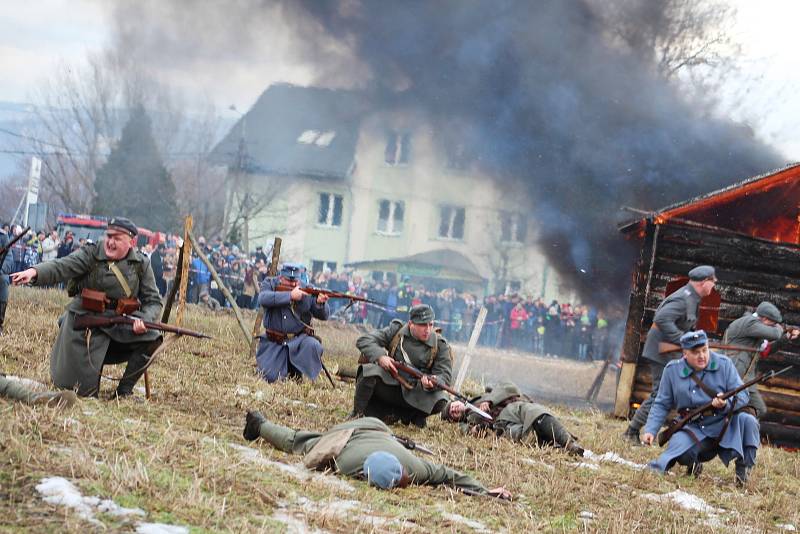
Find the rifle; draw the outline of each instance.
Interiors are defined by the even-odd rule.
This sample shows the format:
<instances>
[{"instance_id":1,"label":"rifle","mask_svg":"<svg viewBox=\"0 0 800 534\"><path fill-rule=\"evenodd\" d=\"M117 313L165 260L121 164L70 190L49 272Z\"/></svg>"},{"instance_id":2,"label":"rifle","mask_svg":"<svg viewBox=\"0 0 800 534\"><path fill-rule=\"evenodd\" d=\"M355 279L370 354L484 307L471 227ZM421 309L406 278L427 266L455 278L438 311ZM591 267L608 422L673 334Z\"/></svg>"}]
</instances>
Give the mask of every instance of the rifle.
<instances>
[{"instance_id":1,"label":"rifle","mask_svg":"<svg viewBox=\"0 0 800 534\"><path fill-rule=\"evenodd\" d=\"M321 294L325 295L329 298L339 298L351 300L351 304L354 302L363 302L375 305L382 306L381 304L375 301L362 297L345 293L338 292L312 286L297 286L305 293L313 296L317 296ZM294 286L278 284L275 291L292 291Z\"/></svg>"},{"instance_id":2,"label":"rifle","mask_svg":"<svg viewBox=\"0 0 800 534\"><path fill-rule=\"evenodd\" d=\"M137 318L125 315L104 316L88 315L84 315L76 316L73 325L73 330L80 330L96 328L103 328L119 324L133 324ZM144 325L149 329L201 338L213 339L211 336L198 332L165 323L144 321Z\"/></svg>"},{"instance_id":3,"label":"rifle","mask_svg":"<svg viewBox=\"0 0 800 534\"><path fill-rule=\"evenodd\" d=\"M416 450L427 455L434 455L433 451L422 445L417 443L410 438L398 435L391 435L395 440L402 445L408 450Z\"/></svg>"},{"instance_id":4,"label":"rifle","mask_svg":"<svg viewBox=\"0 0 800 534\"><path fill-rule=\"evenodd\" d=\"M0 248L0 265L1 265L7 254L14 245L19 240L24 236L31 230L31 226L27 226L21 233L16 236L3 247Z\"/></svg>"},{"instance_id":5,"label":"rifle","mask_svg":"<svg viewBox=\"0 0 800 534\"><path fill-rule=\"evenodd\" d=\"M657 440L658 444L663 447L666 442L677 432L682 429L685 425L697 419L704 413L711 410L715 410L712 404L713 400L697 408L691 410L681 417L677 419L668 427L657 435ZM717 397L726 400L751 386L771 379L791 369L793 364L779 371L771 371L768 373L764 373Z\"/></svg>"},{"instance_id":6,"label":"rifle","mask_svg":"<svg viewBox=\"0 0 800 534\"><path fill-rule=\"evenodd\" d=\"M710 342L708 344L709 348L713 349L724 350L743 351L756 353L760 353L764 356L768 355L772 349L772 345L776 342L768 343L764 343L759 347L750 347L738 345L729 345L720 343ZM664 342L659 342L659 354L663 354L682 350L680 345Z\"/></svg>"},{"instance_id":7,"label":"rifle","mask_svg":"<svg viewBox=\"0 0 800 534\"><path fill-rule=\"evenodd\" d=\"M470 402L468 398L451 387L440 381L433 375L428 375L433 382L435 387L449 393L459 400L464 403L467 409L477 414L489 422L494 422L493 417ZM415 378L420 379L425 375L421 371L410 365L395 360L394 363L397 369L406 373Z\"/></svg>"}]
</instances>

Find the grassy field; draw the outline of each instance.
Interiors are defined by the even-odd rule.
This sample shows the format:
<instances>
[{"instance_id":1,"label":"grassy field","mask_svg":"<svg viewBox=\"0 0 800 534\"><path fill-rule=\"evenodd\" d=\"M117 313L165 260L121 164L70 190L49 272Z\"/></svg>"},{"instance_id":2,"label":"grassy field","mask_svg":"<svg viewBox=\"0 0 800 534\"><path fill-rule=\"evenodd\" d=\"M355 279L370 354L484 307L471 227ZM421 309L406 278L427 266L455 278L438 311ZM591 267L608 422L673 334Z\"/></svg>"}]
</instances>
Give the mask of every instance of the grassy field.
<instances>
[{"instance_id":1,"label":"grassy field","mask_svg":"<svg viewBox=\"0 0 800 534\"><path fill-rule=\"evenodd\" d=\"M797 497L800 493L800 459L797 454L764 446L746 492L734 489L731 470L714 460L697 481L682 474L661 476L636 467L657 455L657 449L627 448L619 438L625 424L597 411L558 408L554 411L595 455L580 461L556 450L523 447L504 440L460 436L455 427L432 418L427 430L396 429L434 450L434 459L470 473L490 487L504 485L516 495L512 504L465 496L443 488L412 488L386 492L373 489L362 482L309 472L300 467L300 458L286 455L259 441L248 443L241 438L245 409L259 409L270 418L296 428L321 430L343 420L351 407L353 386L339 381L335 390L325 381L268 385L257 377L232 314L211 315L190 306L184 325L214 335L214 340L181 339L151 369L154 397L149 403L139 390L132 400L105 400L116 385L104 380L100 400L82 400L70 410L61 411L0 401L0 531L15 532L147 531L145 523L185 526L193 532L486 532L490 531L517 532L685 532L698 531L777 532L800 524ZM13 288L5 336L0 338L0 372L49 383L49 352L66 297L57 291ZM93 507L88 499L88 511L45 502L36 487L47 477L65 477L86 497L110 498L119 506L139 509L136 515L115 515L113 508ZM329 368L353 366L355 329L326 325L320 327ZM121 365L106 371L119 376ZM479 358L492 358L491 351L483 351ZM571 373L568 363L562 375Z\"/></svg>"}]
</instances>

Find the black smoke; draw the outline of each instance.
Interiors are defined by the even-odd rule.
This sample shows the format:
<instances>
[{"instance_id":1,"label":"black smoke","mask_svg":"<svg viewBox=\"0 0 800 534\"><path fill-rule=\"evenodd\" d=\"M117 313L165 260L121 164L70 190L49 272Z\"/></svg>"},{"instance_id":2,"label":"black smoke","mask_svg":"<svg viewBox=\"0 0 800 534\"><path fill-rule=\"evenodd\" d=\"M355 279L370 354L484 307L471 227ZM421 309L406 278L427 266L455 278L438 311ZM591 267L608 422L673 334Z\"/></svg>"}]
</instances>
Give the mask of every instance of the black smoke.
<instances>
[{"instance_id":1,"label":"black smoke","mask_svg":"<svg viewBox=\"0 0 800 534\"><path fill-rule=\"evenodd\" d=\"M425 110L445 143L461 143L474 158L473 164L500 180L524 178L534 197L529 216L537 226L541 247L565 281L593 303L625 303L636 248L615 230L620 206L654 209L780 166L784 162L778 154L755 139L749 129L709 114L706 102L688 99L676 85L665 82L643 58L648 54L635 53L610 44L614 21L597 16L584 0L297 0L255 1L201 3L188 10L183 3L121 2L115 11L119 34L141 49L152 42L150 60L168 62L173 48L179 55L197 54L269 58L275 51L258 47L259 39L278 26L292 39L292 59L316 67L318 85L352 85L366 89L377 107L409 104ZM454 121L468 128L452 128ZM447 139L456 132L460 139Z\"/></svg>"}]
</instances>

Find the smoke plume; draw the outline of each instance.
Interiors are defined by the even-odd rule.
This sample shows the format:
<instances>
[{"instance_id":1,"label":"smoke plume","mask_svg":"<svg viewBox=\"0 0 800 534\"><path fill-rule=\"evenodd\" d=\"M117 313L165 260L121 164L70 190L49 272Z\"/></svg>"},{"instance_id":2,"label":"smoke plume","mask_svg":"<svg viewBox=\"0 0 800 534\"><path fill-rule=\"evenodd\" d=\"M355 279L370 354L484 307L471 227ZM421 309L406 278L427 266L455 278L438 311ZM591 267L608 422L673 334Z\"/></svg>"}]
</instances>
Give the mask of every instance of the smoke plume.
<instances>
[{"instance_id":1,"label":"smoke plume","mask_svg":"<svg viewBox=\"0 0 800 534\"><path fill-rule=\"evenodd\" d=\"M192 48L208 54L233 54L233 48L257 43L258 32L277 27L292 41L292 58L311 66L315 82L324 85L361 85L378 105L414 104L425 111L442 136L465 132L446 127L454 118L472 126L463 140L476 165L499 180L525 178L535 199L528 216L537 226L542 249L563 278L591 302L625 302L635 248L615 230L620 206L654 209L774 168L784 163L777 153L755 140L750 129L710 115L702 102L688 101L673 84L666 83L639 55L612 45L607 37L614 30L582 0L495 1L470 0L340 1L288 0L281 2L242 2L224 9L236 23L218 22L219 9L205 7L182 17L198 18L190 32L178 29L181 21L169 23L175 44L130 30L155 19L137 12L142 4L124 3L116 10L120 34L157 42L161 58ZM267 59L271 50L259 51Z\"/></svg>"}]
</instances>

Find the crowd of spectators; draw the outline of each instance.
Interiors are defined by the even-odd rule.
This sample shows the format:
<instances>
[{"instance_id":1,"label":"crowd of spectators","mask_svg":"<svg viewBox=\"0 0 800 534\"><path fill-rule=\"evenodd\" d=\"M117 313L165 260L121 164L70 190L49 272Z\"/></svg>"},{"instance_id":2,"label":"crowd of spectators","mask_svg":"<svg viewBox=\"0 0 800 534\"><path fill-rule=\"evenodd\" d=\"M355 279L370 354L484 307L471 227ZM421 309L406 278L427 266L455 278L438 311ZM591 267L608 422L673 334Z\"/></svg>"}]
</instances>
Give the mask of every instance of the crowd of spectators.
<instances>
[{"instance_id":1,"label":"crowd of spectators","mask_svg":"<svg viewBox=\"0 0 800 534\"><path fill-rule=\"evenodd\" d=\"M383 328L395 317L406 321L408 310L414 305L422 303L433 306L442 334L451 341L466 342L470 336L481 306L487 307L487 314L478 344L485 346L574 358L583 361L608 357L609 319L592 306L552 301L548 304L540 298L504 293L489 295L481 300L473 294L451 288L434 291L391 273L386 273L383 280L366 279L354 273L325 271L306 275L304 281L318 287L368 298L378 304L351 302L346 299L331 299L329 303L333 317L343 321ZM261 281L267 276L268 258L261 247L248 254L218 238L210 241L201 235L197 242L240 308L255 309ZM65 256L84 244L84 239L76 243L70 231L61 238L54 229L49 232L30 233L11 248L16 271L21 271L40 262ZM213 279L207 265L194 253L190 265L187 300L214 310L231 306ZM149 256L160 292L165 295L175 277L180 237L168 235L165 242L156 246L144 245L141 250ZM3 232L17 235L23 228L4 225Z\"/></svg>"}]
</instances>

